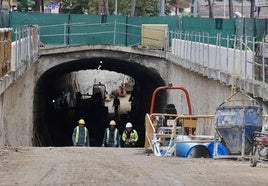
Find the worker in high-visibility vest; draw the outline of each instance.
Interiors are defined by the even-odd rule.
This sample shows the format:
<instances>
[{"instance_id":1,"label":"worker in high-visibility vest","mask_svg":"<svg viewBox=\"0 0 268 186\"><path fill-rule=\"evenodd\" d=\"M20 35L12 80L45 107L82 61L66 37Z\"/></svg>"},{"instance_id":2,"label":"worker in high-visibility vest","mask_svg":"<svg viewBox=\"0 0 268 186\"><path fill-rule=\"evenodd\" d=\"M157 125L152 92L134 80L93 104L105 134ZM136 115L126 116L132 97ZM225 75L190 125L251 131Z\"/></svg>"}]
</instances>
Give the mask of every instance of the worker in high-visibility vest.
<instances>
[{"instance_id":1,"label":"worker in high-visibility vest","mask_svg":"<svg viewBox=\"0 0 268 186\"><path fill-rule=\"evenodd\" d=\"M136 130L132 128L134 127L132 125L129 121L126 125L126 129L123 131L122 138L124 145L124 147L135 147L138 140L138 134Z\"/></svg>"},{"instance_id":2,"label":"worker in high-visibility vest","mask_svg":"<svg viewBox=\"0 0 268 186\"><path fill-rule=\"evenodd\" d=\"M111 120L109 124L109 126L110 127L106 128L103 139L102 146L103 147L120 147L120 138L118 129L114 126L116 126L116 122L113 120Z\"/></svg>"},{"instance_id":3,"label":"worker in high-visibility vest","mask_svg":"<svg viewBox=\"0 0 268 186\"><path fill-rule=\"evenodd\" d=\"M74 128L72 136L73 145L76 146L89 146L90 142L89 144L89 135L88 130L85 126L85 121L82 119L81 118L78 122L79 125L78 126Z\"/></svg>"}]
</instances>

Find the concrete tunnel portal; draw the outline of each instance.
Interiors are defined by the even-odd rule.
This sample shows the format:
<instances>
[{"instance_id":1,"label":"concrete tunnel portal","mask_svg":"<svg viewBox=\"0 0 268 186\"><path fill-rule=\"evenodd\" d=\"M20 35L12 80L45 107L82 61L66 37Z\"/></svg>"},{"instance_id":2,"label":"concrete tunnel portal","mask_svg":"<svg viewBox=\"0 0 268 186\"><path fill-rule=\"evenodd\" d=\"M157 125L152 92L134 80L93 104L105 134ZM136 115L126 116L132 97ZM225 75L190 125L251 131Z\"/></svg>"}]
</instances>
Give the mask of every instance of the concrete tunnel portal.
<instances>
[{"instance_id":1,"label":"concrete tunnel portal","mask_svg":"<svg viewBox=\"0 0 268 186\"><path fill-rule=\"evenodd\" d=\"M81 70L85 70L98 69L101 60L101 70L106 70L121 73L132 77L135 81L135 86L138 86L138 92L136 96L136 102L134 105L135 109L131 108L131 112L127 114L123 113L117 123L117 127L119 130L121 135L124 129L125 123L129 121L133 123L134 127L139 132L140 139L137 145L138 147L142 147L144 143L144 139L145 129L144 124L145 114L149 112L151 96L155 88L161 86L165 86L165 83L158 72L154 68L149 68L138 63L109 58L88 58L68 62L58 65L44 72L38 80L36 84L34 95L34 105L33 146L71 146L72 144L71 135L74 128L77 124L77 117L75 114L75 106L71 108L69 107L62 110L54 110L51 100L62 91L67 88L71 93L75 94L75 88L67 77L73 72ZM108 114L107 118L100 116L99 119L94 118L101 112L96 107L93 111L83 110L89 114L84 117L86 124L86 126L89 130L90 142L90 146L101 146L104 131L112 117ZM161 112L166 102L166 98L165 93L160 93L157 97L156 112ZM93 114L89 112L94 112Z\"/></svg>"}]
</instances>

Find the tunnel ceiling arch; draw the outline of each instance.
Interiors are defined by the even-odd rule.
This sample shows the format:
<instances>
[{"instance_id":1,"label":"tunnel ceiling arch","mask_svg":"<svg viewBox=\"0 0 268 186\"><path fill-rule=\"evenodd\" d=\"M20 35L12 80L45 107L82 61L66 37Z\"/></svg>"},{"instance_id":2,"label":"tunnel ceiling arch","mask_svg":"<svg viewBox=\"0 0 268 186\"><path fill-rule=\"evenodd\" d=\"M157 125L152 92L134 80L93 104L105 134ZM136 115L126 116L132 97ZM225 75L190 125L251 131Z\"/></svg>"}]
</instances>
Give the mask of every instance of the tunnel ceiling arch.
<instances>
[{"instance_id":1,"label":"tunnel ceiling arch","mask_svg":"<svg viewBox=\"0 0 268 186\"><path fill-rule=\"evenodd\" d=\"M123 60L116 59L110 58L98 58L94 57L96 58L91 58L81 59L73 61L71 61L58 65L55 66L44 73L43 76L49 75L56 74L60 75L73 72L73 71L86 70L98 69L99 65L101 65L100 71L101 70L105 70L112 71L120 73L131 76L135 79L150 79L151 82L161 82L160 85L164 83L160 75L155 69L144 66L135 62L131 62Z\"/></svg>"}]
</instances>

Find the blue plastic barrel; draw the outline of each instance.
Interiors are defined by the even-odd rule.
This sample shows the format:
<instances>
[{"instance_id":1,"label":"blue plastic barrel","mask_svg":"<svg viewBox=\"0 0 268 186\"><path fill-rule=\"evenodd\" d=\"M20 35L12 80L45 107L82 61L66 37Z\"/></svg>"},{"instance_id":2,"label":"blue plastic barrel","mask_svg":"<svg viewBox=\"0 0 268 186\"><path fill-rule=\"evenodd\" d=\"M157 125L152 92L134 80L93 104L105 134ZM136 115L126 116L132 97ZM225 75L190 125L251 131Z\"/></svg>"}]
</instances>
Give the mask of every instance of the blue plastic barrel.
<instances>
[{"instance_id":1,"label":"blue plastic barrel","mask_svg":"<svg viewBox=\"0 0 268 186\"><path fill-rule=\"evenodd\" d=\"M201 158L201 157L205 158L209 158L209 152L205 144L201 143L194 143L189 142L185 143L177 143L176 148L176 155L182 157L197 158Z\"/></svg>"},{"instance_id":2,"label":"blue plastic barrel","mask_svg":"<svg viewBox=\"0 0 268 186\"><path fill-rule=\"evenodd\" d=\"M182 142L176 144L176 156L180 157L197 158L213 158L214 146L214 142L202 143ZM218 154L216 155L228 155L229 153L227 149L222 143L218 143L218 151L217 149ZM167 149L163 149L161 153L163 155L166 153ZM172 144L173 146L173 141Z\"/></svg>"},{"instance_id":3,"label":"blue plastic barrel","mask_svg":"<svg viewBox=\"0 0 268 186\"><path fill-rule=\"evenodd\" d=\"M261 131L262 127L262 107L258 106L223 106L216 109L216 120L215 127L218 132L222 138L230 154L242 154L242 146L244 146L244 154L249 154L252 141L252 136L254 131Z\"/></svg>"}]
</instances>

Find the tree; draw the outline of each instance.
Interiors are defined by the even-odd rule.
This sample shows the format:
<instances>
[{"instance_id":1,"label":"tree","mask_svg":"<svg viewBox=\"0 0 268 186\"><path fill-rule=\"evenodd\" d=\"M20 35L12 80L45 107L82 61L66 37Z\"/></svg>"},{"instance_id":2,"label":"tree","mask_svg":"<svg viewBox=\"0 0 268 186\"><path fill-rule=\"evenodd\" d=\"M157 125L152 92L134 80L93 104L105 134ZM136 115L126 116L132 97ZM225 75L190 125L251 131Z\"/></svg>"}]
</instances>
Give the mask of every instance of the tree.
<instances>
[{"instance_id":1,"label":"tree","mask_svg":"<svg viewBox=\"0 0 268 186\"><path fill-rule=\"evenodd\" d=\"M105 2L105 14L108 15L110 14L109 9L109 1L108 0L104 0Z\"/></svg>"},{"instance_id":2,"label":"tree","mask_svg":"<svg viewBox=\"0 0 268 186\"><path fill-rule=\"evenodd\" d=\"M131 9L130 13L131 11L130 16L134 16L135 15L136 1L137 0L131 0Z\"/></svg>"},{"instance_id":3,"label":"tree","mask_svg":"<svg viewBox=\"0 0 268 186\"><path fill-rule=\"evenodd\" d=\"M64 0L62 1L63 7L62 12L65 13L82 14L86 13L87 12L89 8L88 4L88 0Z\"/></svg>"},{"instance_id":4,"label":"tree","mask_svg":"<svg viewBox=\"0 0 268 186\"><path fill-rule=\"evenodd\" d=\"M229 0L229 18L232 19L234 18L233 7L233 1L231 0Z\"/></svg>"},{"instance_id":5,"label":"tree","mask_svg":"<svg viewBox=\"0 0 268 186\"><path fill-rule=\"evenodd\" d=\"M42 0L35 0L34 11L39 12L44 12L44 1Z\"/></svg>"},{"instance_id":6,"label":"tree","mask_svg":"<svg viewBox=\"0 0 268 186\"><path fill-rule=\"evenodd\" d=\"M250 18L254 18L254 10L255 4L255 0L250 0Z\"/></svg>"},{"instance_id":7,"label":"tree","mask_svg":"<svg viewBox=\"0 0 268 186\"><path fill-rule=\"evenodd\" d=\"M159 0L152 0L150 1L137 1L136 8L136 10L135 15L138 16L155 16L159 15ZM169 11L167 10L166 10L167 12Z\"/></svg>"},{"instance_id":8,"label":"tree","mask_svg":"<svg viewBox=\"0 0 268 186\"><path fill-rule=\"evenodd\" d=\"M209 18L213 18L213 8L211 2L211 0L208 0L209 14Z\"/></svg>"},{"instance_id":9,"label":"tree","mask_svg":"<svg viewBox=\"0 0 268 186\"><path fill-rule=\"evenodd\" d=\"M23 11L28 11L29 9L33 10L34 8L35 1L33 0L18 0L18 10Z\"/></svg>"},{"instance_id":10,"label":"tree","mask_svg":"<svg viewBox=\"0 0 268 186\"><path fill-rule=\"evenodd\" d=\"M66 13L84 13L85 9L87 9L89 14L110 14L110 12L114 12L115 10L115 4L114 0L62 0L63 6L63 12ZM138 0L140 1L134 0L118 0L118 4L117 8L118 12L118 15L142 16L154 16L158 15L159 9L159 0ZM171 7L167 6L166 7L165 12L169 12ZM104 5L104 10L103 8Z\"/></svg>"}]
</instances>

